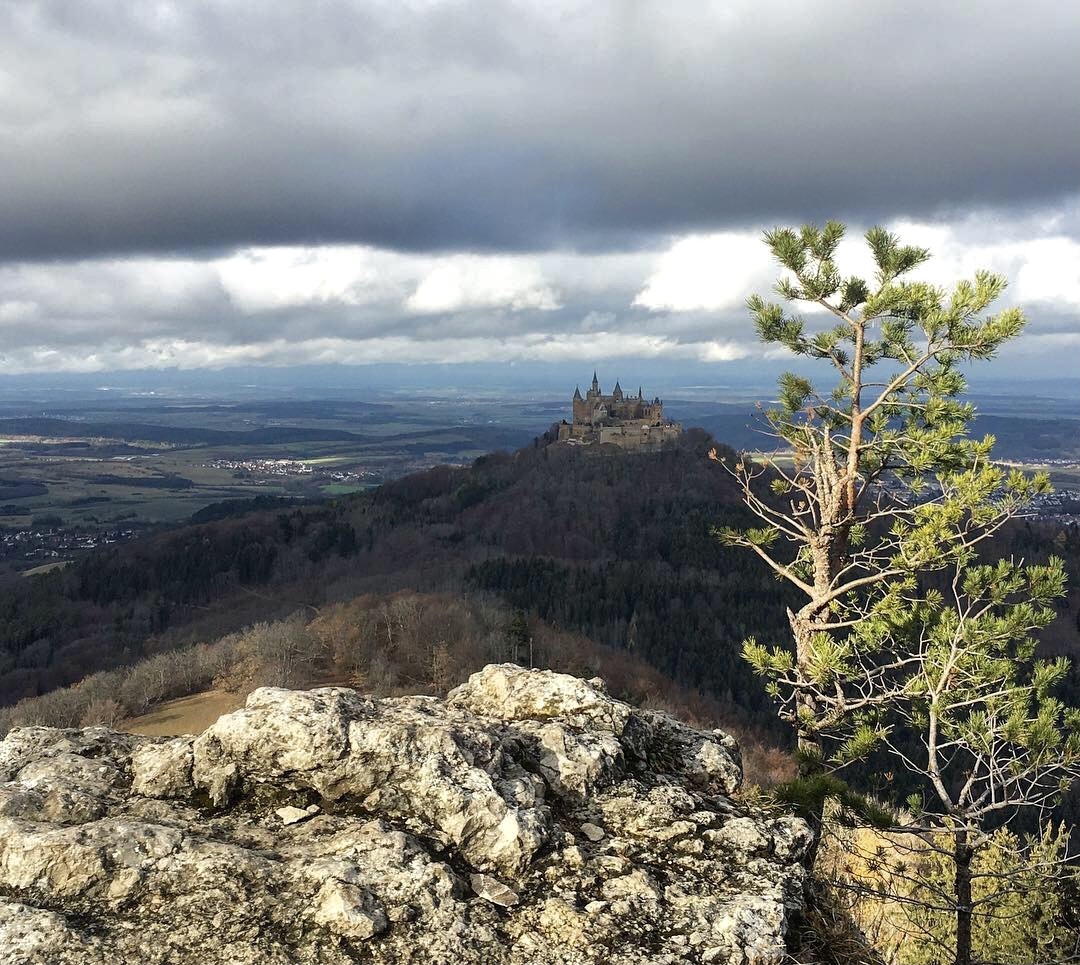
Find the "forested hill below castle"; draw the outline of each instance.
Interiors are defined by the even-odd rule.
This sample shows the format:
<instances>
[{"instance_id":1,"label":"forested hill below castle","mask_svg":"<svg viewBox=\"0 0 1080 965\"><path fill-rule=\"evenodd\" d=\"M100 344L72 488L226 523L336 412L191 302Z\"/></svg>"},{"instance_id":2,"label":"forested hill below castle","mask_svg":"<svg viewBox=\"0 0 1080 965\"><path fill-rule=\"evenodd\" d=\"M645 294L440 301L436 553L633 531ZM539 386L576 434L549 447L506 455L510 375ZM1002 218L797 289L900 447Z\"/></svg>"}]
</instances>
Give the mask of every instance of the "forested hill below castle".
<instances>
[{"instance_id":1,"label":"forested hill below castle","mask_svg":"<svg viewBox=\"0 0 1080 965\"><path fill-rule=\"evenodd\" d=\"M785 591L751 555L721 546L710 534L714 526L749 522L733 483L724 469L705 455L716 443L704 431L690 430L677 445L652 452L624 452L611 447L571 447L542 440L513 454L496 452L465 468L439 467L397 480L374 491L319 505L279 508L185 528L86 557L66 569L0 586L0 703L9 704L164 650L208 640L242 626L370 593L404 589L493 593L557 626L633 652L676 681L703 688L748 722L776 726L761 685L740 658L741 641L750 634L768 642L786 639ZM1077 548L1029 526L1015 531L1015 549L1030 558L1056 546L1080 557ZM1075 637L1075 620L1065 619L1067 634Z\"/></svg>"}]
</instances>

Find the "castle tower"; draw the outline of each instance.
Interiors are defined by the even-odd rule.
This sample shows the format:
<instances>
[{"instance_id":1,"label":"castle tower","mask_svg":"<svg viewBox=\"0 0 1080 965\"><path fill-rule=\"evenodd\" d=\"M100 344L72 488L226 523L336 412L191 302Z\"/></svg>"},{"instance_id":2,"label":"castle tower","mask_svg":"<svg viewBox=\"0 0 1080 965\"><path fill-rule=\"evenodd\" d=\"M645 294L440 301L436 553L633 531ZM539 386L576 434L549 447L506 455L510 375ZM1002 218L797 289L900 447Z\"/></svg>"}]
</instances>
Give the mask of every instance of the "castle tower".
<instances>
[{"instance_id":1,"label":"castle tower","mask_svg":"<svg viewBox=\"0 0 1080 965\"><path fill-rule=\"evenodd\" d=\"M580 387L577 386L572 401L572 422L576 424L586 422L587 405L580 391Z\"/></svg>"},{"instance_id":2,"label":"castle tower","mask_svg":"<svg viewBox=\"0 0 1080 965\"><path fill-rule=\"evenodd\" d=\"M612 397L614 401L618 402L623 400L623 392L620 384L617 379L613 392Z\"/></svg>"}]
</instances>

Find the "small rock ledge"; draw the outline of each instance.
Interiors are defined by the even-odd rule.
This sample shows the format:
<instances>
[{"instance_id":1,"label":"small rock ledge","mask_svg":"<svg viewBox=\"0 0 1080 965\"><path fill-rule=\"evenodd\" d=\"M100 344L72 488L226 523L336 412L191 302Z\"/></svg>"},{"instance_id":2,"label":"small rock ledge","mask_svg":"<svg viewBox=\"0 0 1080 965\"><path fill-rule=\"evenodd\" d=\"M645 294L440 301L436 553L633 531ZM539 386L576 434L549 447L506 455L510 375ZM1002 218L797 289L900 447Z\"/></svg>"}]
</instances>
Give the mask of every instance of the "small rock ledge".
<instances>
[{"instance_id":1,"label":"small rock ledge","mask_svg":"<svg viewBox=\"0 0 1080 965\"><path fill-rule=\"evenodd\" d=\"M244 709L220 719L201 736L162 740L107 731L25 728L11 732L0 748L0 964L99 965L172 963L541 963L718 963L763 965L784 959L787 921L800 902L807 829L798 819L751 813L731 799L742 776L735 740L720 732L698 732L662 714L636 709L605 694L602 682L504 665L487 667L442 700L420 697L377 699L343 688L255 691Z\"/></svg>"}]
</instances>

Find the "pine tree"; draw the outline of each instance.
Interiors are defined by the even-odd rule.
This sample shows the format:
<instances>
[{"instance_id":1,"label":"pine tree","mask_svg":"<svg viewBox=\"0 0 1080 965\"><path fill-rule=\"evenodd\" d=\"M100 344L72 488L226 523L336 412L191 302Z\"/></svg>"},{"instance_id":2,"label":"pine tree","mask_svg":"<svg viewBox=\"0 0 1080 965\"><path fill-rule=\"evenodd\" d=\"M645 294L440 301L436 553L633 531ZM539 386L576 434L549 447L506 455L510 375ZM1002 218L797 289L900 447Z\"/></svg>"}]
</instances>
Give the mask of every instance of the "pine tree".
<instances>
[{"instance_id":1,"label":"pine tree","mask_svg":"<svg viewBox=\"0 0 1080 965\"><path fill-rule=\"evenodd\" d=\"M1004 279L986 272L958 284L950 297L929 284L904 280L904 276L930 257L925 249L905 246L881 227L865 235L878 269L874 287L858 277L843 279L833 259L845 228L833 221L823 227L777 228L764 236L779 263L791 273L775 286L786 300L810 302L832 315L833 324L811 333L802 318L754 295L747 303L762 341L831 367L835 383L823 392L804 376L786 372L780 379L779 404L764 413L775 437L789 450L790 460L773 458L760 465L745 457L728 464L741 486L746 505L764 524L756 529L718 531L723 542L748 547L805 596L804 606L788 614L796 652L746 643L747 658L773 680L783 716L795 725L806 766L825 758L820 735L877 694L872 685L864 696L829 693L831 682L860 681L868 669L850 664L874 595L917 572L948 564L939 558L954 537L967 549L986 536L1018 503L1047 482L1014 476L1004 504L991 503L999 482L987 459L993 440L972 441L966 433L974 410L959 398L965 387L959 364L988 357L1023 328L1023 316L1016 308L982 320L978 318L1004 289Z\"/></svg>"},{"instance_id":2,"label":"pine tree","mask_svg":"<svg viewBox=\"0 0 1080 965\"><path fill-rule=\"evenodd\" d=\"M986 840L985 824L1013 808L1046 805L1075 775L1080 757L1079 718L1053 696L1067 666L1061 661L1038 662L1030 635L1052 619L1052 600L1062 592L1063 572L1058 560L1044 567L980 563L979 550L1017 511L1049 486L1047 477L1002 471L990 458L994 439L974 440L968 433L974 409L965 401L961 364L990 357L1025 324L1018 308L982 317L1006 286L1004 278L984 271L949 292L905 277L930 256L879 227L865 235L877 269L873 283L841 275L834 259L845 227L834 223L766 232L765 240L787 274L775 287L783 298L815 305L831 322L813 331L804 319L755 295L747 302L761 340L831 369L832 382L825 390L800 373L781 376L778 404L764 414L785 452L756 463L746 456L725 462L762 526L717 532L724 542L749 548L803 595L804 604L788 613L792 645L744 644L744 653L797 733L802 793L811 824L820 835L825 796L840 787L834 773L883 746L928 787L924 815L953 833L958 965L971 961L970 861ZM917 751L908 740L918 731Z\"/></svg>"},{"instance_id":3,"label":"pine tree","mask_svg":"<svg viewBox=\"0 0 1080 965\"><path fill-rule=\"evenodd\" d=\"M970 963L979 898L973 889L975 859L991 844L993 826L1025 809L1041 813L1058 801L1080 772L1080 710L1067 706L1055 695L1070 669L1066 658L1038 659L1033 633L1045 628L1055 616L1054 601L1064 595L1064 564L1054 557L1045 566L1027 566L1008 559L986 565L966 562L960 557L945 592L897 589L881 617L890 625L889 635L904 649L903 669L886 701L869 713L853 715L845 733L879 745L924 788L907 801L917 826L945 830L951 842L952 891L955 913L955 963Z\"/></svg>"}]
</instances>

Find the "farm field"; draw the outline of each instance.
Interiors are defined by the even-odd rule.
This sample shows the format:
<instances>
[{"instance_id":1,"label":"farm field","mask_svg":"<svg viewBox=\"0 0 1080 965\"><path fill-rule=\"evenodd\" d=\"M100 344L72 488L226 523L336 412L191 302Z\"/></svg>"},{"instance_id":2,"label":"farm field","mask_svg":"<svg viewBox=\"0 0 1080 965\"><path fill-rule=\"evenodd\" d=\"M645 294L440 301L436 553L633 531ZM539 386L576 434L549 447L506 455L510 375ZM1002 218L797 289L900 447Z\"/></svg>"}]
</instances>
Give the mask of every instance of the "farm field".
<instances>
[{"instance_id":1,"label":"farm field","mask_svg":"<svg viewBox=\"0 0 1080 965\"><path fill-rule=\"evenodd\" d=\"M534 406L468 400L416 399L383 402L258 400L201 402L91 397L74 404L71 399L0 403L0 535L4 569L35 572L105 543L124 541L150 529L187 523L214 504L260 499L264 505L279 499L314 501L349 494L436 464L467 464L492 449L522 447L554 421L554 412Z\"/></svg>"}]
</instances>

